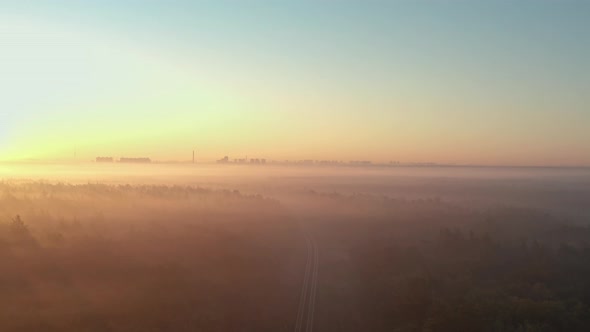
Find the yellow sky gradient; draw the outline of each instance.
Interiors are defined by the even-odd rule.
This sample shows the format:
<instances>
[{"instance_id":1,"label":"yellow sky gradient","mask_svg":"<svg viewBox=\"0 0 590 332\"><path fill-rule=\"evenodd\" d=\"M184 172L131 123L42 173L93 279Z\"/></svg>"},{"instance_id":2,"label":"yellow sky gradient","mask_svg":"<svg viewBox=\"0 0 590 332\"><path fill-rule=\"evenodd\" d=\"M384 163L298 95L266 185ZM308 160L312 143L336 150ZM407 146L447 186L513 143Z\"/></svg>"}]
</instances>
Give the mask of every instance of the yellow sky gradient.
<instances>
[{"instance_id":1,"label":"yellow sky gradient","mask_svg":"<svg viewBox=\"0 0 590 332\"><path fill-rule=\"evenodd\" d=\"M193 148L197 151L197 161L212 161L226 155L237 158L356 160L419 162L498 165L590 165L588 114L582 111L588 98L576 94L580 87L571 88L571 95L553 92L555 82L529 81L517 72L502 75L465 72L461 74L444 59L427 58L413 68L394 58L378 67L371 67L372 58L352 60L344 57L345 48L322 52L326 64L335 63L329 71L315 58L284 60L291 55L276 50L270 56L262 50L216 49L195 42L187 48L177 48L160 41L138 41L128 36L109 33L100 26L88 25L78 26L37 15L5 15L0 22L0 89L4 92L0 104L0 160L91 160L98 156L147 156L157 160L190 160ZM503 95L502 84L516 80L521 82L517 89Z\"/></svg>"}]
</instances>

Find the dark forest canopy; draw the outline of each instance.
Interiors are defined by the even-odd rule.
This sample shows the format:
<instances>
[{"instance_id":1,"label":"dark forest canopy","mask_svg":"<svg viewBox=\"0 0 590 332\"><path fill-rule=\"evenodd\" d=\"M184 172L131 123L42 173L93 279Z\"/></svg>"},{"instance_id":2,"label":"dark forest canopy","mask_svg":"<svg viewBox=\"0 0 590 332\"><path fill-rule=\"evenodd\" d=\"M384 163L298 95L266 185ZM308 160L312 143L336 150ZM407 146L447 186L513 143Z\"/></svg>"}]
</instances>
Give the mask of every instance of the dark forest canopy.
<instances>
[{"instance_id":1,"label":"dark forest canopy","mask_svg":"<svg viewBox=\"0 0 590 332\"><path fill-rule=\"evenodd\" d=\"M292 331L304 254L301 239L303 230L315 236L322 253L316 325L318 330L425 331L585 331L590 323L590 226L582 219L571 220L554 213L532 208L505 206L471 209L439 197L421 198L392 197L382 194L299 191L284 201L234 190L187 186L79 184L26 182L0 182L0 290L0 327L2 331L284 331Z\"/></svg>"}]
</instances>

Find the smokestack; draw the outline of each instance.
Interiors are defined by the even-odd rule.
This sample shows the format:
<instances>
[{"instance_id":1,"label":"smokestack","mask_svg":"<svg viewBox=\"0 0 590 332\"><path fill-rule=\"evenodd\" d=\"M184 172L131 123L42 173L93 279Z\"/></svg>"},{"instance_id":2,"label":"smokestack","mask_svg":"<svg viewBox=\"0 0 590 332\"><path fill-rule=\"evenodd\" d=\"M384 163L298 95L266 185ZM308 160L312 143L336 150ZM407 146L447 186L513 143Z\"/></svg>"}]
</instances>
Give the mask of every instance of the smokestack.
<instances>
[{"instance_id":1,"label":"smokestack","mask_svg":"<svg viewBox=\"0 0 590 332\"><path fill-rule=\"evenodd\" d=\"M195 152L193 149L192 161L193 165L195 162Z\"/></svg>"}]
</instances>

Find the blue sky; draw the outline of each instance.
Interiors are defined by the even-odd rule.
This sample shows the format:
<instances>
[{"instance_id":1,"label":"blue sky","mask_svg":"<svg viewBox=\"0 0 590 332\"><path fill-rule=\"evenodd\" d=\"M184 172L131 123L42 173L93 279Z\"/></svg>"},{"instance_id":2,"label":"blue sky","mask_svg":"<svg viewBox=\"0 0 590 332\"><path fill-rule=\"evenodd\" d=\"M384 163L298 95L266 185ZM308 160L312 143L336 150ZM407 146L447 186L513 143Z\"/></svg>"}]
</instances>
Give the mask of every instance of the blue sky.
<instances>
[{"instance_id":1,"label":"blue sky","mask_svg":"<svg viewBox=\"0 0 590 332\"><path fill-rule=\"evenodd\" d=\"M13 96L0 102L5 118L1 123L0 159L56 157L67 155L72 137L77 137L95 153L144 153L163 158L181 158L172 147L181 144L201 146L206 157L229 154L258 154L286 158L369 159L494 164L590 164L590 127L589 92L590 82L590 1L421 1L37 1L1 3L4 21L0 42L8 55L0 56L1 84ZM53 136L43 156L30 151L41 134ZM105 127L118 132L133 124L133 133L100 139ZM33 118L37 124L24 126ZM164 142L157 145L138 142Z\"/></svg>"}]
</instances>

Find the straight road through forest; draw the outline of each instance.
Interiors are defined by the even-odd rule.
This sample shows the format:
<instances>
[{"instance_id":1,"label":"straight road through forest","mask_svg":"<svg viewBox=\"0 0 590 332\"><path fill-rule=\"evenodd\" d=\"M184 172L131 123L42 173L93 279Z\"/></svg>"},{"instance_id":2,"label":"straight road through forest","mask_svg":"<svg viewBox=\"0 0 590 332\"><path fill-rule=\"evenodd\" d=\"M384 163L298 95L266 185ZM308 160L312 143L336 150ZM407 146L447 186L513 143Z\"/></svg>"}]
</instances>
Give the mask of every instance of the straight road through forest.
<instances>
[{"instance_id":1,"label":"straight road through forest","mask_svg":"<svg viewBox=\"0 0 590 332\"><path fill-rule=\"evenodd\" d=\"M314 318L319 264L319 253L317 245L314 239L306 235L305 237L307 250L307 257L302 286L299 305L295 325L295 332L312 332L314 327Z\"/></svg>"}]
</instances>

